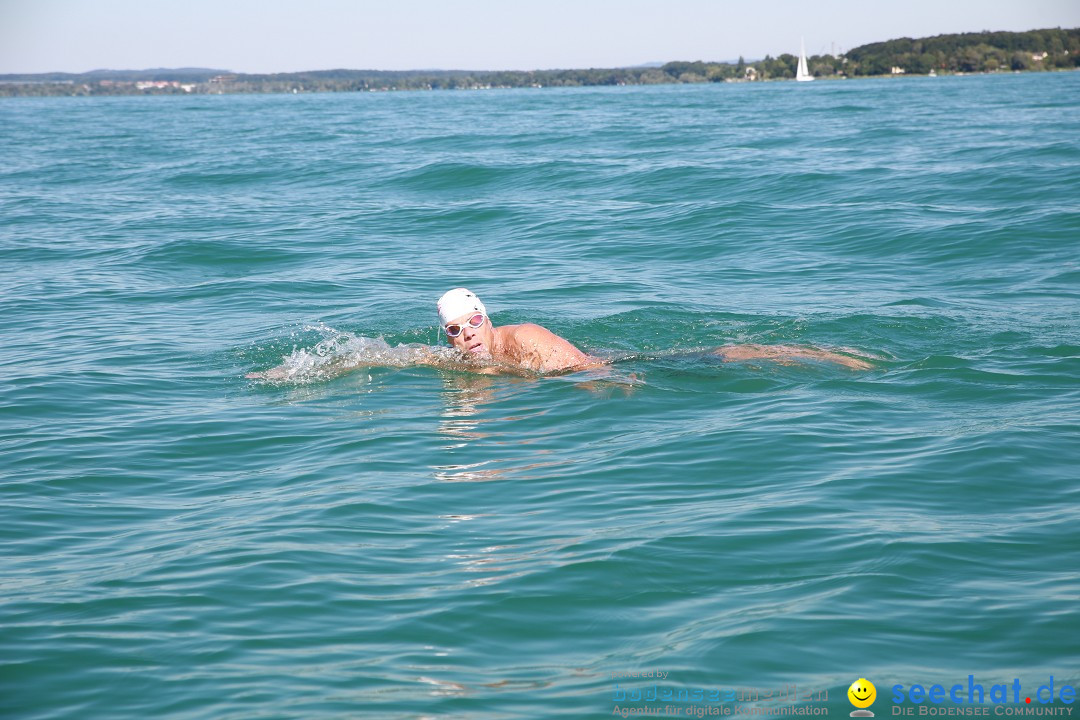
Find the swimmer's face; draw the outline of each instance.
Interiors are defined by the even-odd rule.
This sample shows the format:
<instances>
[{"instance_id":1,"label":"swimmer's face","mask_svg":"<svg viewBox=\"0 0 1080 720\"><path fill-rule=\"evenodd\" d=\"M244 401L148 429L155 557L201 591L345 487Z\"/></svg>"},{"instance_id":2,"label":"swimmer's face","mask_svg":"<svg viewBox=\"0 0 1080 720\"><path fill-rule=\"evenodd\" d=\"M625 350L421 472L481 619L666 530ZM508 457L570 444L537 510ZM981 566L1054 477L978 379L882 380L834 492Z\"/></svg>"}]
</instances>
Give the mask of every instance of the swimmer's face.
<instances>
[{"instance_id":1,"label":"swimmer's face","mask_svg":"<svg viewBox=\"0 0 1080 720\"><path fill-rule=\"evenodd\" d=\"M471 312L453 319L443 327L459 326L462 330L455 338L446 333L447 341L454 347L465 354L483 359L490 359L492 355L491 350L493 346L494 334L490 320L484 315L475 312ZM473 327L477 322L477 317L482 318L479 327Z\"/></svg>"}]
</instances>

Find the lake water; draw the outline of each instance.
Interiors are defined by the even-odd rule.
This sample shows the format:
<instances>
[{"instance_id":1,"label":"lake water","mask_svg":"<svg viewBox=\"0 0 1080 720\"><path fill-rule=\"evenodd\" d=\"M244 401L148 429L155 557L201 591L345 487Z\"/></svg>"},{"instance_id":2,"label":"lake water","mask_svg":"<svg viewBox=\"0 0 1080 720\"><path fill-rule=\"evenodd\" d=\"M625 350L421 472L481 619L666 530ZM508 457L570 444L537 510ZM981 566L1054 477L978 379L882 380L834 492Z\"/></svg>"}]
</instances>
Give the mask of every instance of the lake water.
<instances>
[{"instance_id":1,"label":"lake water","mask_svg":"<svg viewBox=\"0 0 1080 720\"><path fill-rule=\"evenodd\" d=\"M0 716L23 718L600 718L652 706L649 690L757 689L760 697L682 703L682 713L815 708L847 718L847 686L864 677L878 686L877 717L890 715L892 685L969 683L1079 684L1080 660L1080 72L837 82L326 95L10 99L0 102L0 367L0 489L3 499ZM496 325L537 321L587 350L620 360L609 369L540 379L402 366L409 345L440 343L434 300L460 284L482 297ZM723 362L700 351L728 343L803 344L874 358L869 372L818 363ZM286 359L295 373L287 383L243 379ZM829 698L793 704L765 693L793 685ZM326 368L349 358L386 364L338 376Z\"/></svg>"}]
</instances>

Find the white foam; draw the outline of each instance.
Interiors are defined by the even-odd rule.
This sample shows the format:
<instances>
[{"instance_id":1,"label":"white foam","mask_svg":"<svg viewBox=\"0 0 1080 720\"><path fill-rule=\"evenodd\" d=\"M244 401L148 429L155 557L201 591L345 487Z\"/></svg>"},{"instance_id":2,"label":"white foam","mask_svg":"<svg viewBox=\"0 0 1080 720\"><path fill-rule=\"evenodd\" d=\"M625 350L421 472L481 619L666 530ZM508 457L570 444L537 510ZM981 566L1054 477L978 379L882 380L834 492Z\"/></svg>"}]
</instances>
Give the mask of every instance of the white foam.
<instances>
[{"instance_id":1,"label":"white foam","mask_svg":"<svg viewBox=\"0 0 1080 720\"><path fill-rule=\"evenodd\" d=\"M304 331L316 331L323 335L323 339L310 348L294 348L290 354L284 357L281 364L265 373L265 379L298 382L327 379L359 367L405 367L423 364L431 364L433 358L448 364L461 363L460 355L448 347L434 347L418 343L411 343L392 346L381 337L366 337L340 331L321 323L316 326L305 326Z\"/></svg>"}]
</instances>

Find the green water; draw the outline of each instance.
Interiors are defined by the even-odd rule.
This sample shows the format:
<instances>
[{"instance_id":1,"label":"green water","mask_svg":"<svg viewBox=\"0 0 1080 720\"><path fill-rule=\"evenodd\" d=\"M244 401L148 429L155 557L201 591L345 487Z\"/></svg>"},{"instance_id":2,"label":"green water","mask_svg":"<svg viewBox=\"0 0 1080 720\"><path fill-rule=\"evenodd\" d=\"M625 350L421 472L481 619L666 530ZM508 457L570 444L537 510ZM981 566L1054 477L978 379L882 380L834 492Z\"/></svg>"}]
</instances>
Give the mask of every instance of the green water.
<instances>
[{"instance_id":1,"label":"green water","mask_svg":"<svg viewBox=\"0 0 1080 720\"><path fill-rule=\"evenodd\" d=\"M18 718L611 718L621 693L646 692L657 680L619 674L655 669L669 673L659 687L827 690L829 717L848 717L847 686L862 676L877 684L876 716L890 716L892 685L968 683L1079 684L1080 456L1080 73L837 82L355 95L22 99L0 101L0 329L0 482L4 511L0 606L0 716ZM406 345L439 343L434 300L459 284L480 294L497 325L538 321L586 350L620 360L607 370L543 378L481 375L405 365ZM862 373L821 363L723 362L696 351L742 342L840 348L874 360ZM687 706L780 712L793 702L747 698ZM242 375L286 362L297 372L288 383L251 382ZM343 359L384 363L341 376L325 370Z\"/></svg>"}]
</instances>

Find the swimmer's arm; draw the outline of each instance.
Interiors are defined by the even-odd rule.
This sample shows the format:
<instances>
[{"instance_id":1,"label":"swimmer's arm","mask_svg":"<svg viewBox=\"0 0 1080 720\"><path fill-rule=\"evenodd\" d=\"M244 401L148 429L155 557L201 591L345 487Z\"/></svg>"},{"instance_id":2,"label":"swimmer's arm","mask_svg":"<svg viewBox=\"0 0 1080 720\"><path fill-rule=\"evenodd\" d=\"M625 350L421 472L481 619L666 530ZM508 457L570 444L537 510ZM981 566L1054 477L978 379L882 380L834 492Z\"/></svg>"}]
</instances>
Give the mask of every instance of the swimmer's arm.
<instances>
[{"instance_id":1,"label":"swimmer's arm","mask_svg":"<svg viewBox=\"0 0 1080 720\"><path fill-rule=\"evenodd\" d=\"M749 344L745 345L730 345L717 348L711 352L727 361L735 361L755 359L772 359L782 363L803 359L832 362L853 369L863 370L869 369L873 366L864 360L843 355L834 352L805 347L780 345L772 346L766 345Z\"/></svg>"},{"instance_id":2,"label":"swimmer's arm","mask_svg":"<svg viewBox=\"0 0 1080 720\"><path fill-rule=\"evenodd\" d=\"M296 366L285 363L264 371L250 372L244 376L248 379L273 380L286 380L305 369L301 366ZM339 361L333 361L318 367L318 374L324 377L336 376L364 367L371 367L377 364L373 362L358 362L344 358Z\"/></svg>"},{"instance_id":3,"label":"swimmer's arm","mask_svg":"<svg viewBox=\"0 0 1080 720\"><path fill-rule=\"evenodd\" d=\"M358 360L354 358L345 357L319 366L318 371L320 375L324 377L341 375L357 369L372 367L387 367L388 363L369 360ZM285 363L264 371L246 373L245 378L250 379L273 380L286 380L304 368ZM414 357L409 358L409 365L438 366L447 364L446 358L435 353L429 348L424 347L416 349Z\"/></svg>"}]
</instances>

